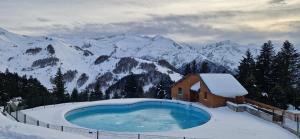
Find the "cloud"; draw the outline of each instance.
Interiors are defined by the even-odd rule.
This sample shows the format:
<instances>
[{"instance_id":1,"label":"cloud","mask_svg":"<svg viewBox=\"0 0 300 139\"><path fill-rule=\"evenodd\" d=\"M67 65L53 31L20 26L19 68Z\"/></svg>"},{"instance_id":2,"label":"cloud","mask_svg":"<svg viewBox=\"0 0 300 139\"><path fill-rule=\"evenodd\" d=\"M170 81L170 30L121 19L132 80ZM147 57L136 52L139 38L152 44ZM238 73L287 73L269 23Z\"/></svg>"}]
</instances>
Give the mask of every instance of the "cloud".
<instances>
[{"instance_id":1,"label":"cloud","mask_svg":"<svg viewBox=\"0 0 300 139\"><path fill-rule=\"evenodd\" d=\"M227 23L231 26L235 26L235 29L227 28L220 28L214 27L214 25L206 22L211 20L219 22L223 21L223 18L230 18L238 16L238 14L247 14L239 11L235 11L233 12L223 12L219 14L215 14L207 15L209 14L200 15L196 14L190 15L178 15L160 16L150 15L151 18L146 20L133 22L116 23L106 24L81 24L71 28L61 25L53 26L54 29L49 28L49 32L53 33L50 35L71 36L102 37L101 36L117 34L123 34L156 35L162 35L176 39L174 40L194 44L198 44L209 41L215 41L230 40L242 43L257 43L261 44L267 40L273 40L277 41L290 40L294 42L300 42L297 38L300 34L299 21L294 21L274 24L273 27L280 26L284 26L290 29L286 31L266 30L260 30L256 28L246 25L240 25L232 23ZM51 32L52 30L59 31L57 32Z\"/></svg>"},{"instance_id":2,"label":"cloud","mask_svg":"<svg viewBox=\"0 0 300 139\"><path fill-rule=\"evenodd\" d=\"M36 17L37 21L44 22L48 22L52 20L42 17L38 17L37 19Z\"/></svg>"},{"instance_id":3,"label":"cloud","mask_svg":"<svg viewBox=\"0 0 300 139\"><path fill-rule=\"evenodd\" d=\"M269 2L269 3L274 4L285 4L286 3L285 0L272 0L270 1Z\"/></svg>"},{"instance_id":4,"label":"cloud","mask_svg":"<svg viewBox=\"0 0 300 139\"><path fill-rule=\"evenodd\" d=\"M0 13L9 13L0 15L0 27L6 27L22 34L39 35L79 36L94 37L106 35L120 34L161 35L167 36L179 41L190 43L225 40L229 39L234 41L243 42L260 42L269 39L274 39L278 40L285 39L300 41L294 38L299 35L300 7L300 2L293 0L288 1L283 0L243 1L236 2L235 0L213 1L209 1L189 0L185 1L179 0L125 0L121 2L118 0L92 0L88 1L84 0L75 0L71 2L58 0L48 0L42 1L28 0L32 2L17 2L17 0L11 0L15 2L7 1L0 5ZM281 3L288 3L284 5L277 5ZM12 8L21 10L11 10Z\"/></svg>"}]
</instances>

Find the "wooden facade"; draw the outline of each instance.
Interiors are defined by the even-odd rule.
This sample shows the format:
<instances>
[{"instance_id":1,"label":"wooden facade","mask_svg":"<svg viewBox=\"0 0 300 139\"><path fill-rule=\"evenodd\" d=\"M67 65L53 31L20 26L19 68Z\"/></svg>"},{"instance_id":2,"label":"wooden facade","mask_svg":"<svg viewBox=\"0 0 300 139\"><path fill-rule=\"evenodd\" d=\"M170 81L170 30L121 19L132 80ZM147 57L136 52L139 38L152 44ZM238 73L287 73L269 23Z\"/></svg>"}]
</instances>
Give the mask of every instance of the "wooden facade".
<instances>
[{"instance_id":1,"label":"wooden facade","mask_svg":"<svg viewBox=\"0 0 300 139\"><path fill-rule=\"evenodd\" d=\"M208 107L217 107L224 106L226 105L226 101L232 101L236 103L244 103L245 99L244 100L244 96L238 96L234 98L228 98L220 96L215 95L213 92L211 92L205 83L198 74L189 74L182 79L180 80L172 86L171 91L172 95L172 99L182 100L187 101L195 101L199 102ZM200 88L201 89L196 92L191 90L191 86L193 86L196 82L200 81Z\"/></svg>"},{"instance_id":2,"label":"wooden facade","mask_svg":"<svg viewBox=\"0 0 300 139\"><path fill-rule=\"evenodd\" d=\"M198 99L198 93L190 90L191 86L200 80L200 77L198 75L194 74L189 74L179 81L173 85L172 89L171 87L172 98L175 99L189 101L197 101Z\"/></svg>"}]
</instances>

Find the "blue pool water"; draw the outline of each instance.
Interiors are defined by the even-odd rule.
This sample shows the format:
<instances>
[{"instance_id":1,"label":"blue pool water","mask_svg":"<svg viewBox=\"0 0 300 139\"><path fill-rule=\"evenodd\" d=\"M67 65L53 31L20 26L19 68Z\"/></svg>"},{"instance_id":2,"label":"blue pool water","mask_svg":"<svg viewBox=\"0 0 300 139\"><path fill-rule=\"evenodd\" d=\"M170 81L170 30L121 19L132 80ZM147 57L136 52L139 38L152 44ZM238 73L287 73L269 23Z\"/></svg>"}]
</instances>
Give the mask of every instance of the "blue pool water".
<instances>
[{"instance_id":1,"label":"blue pool water","mask_svg":"<svg viewBox=\"0 0 300 139\"><path fill-rule=\"evenodd\" d=\"M67 113L65 117L68 121L76 125L83 127L94 129L107 131L128 132L153 132L168 131L180 129L185 129L195 127L203 124L209 121L211 115L202 109L187 105L174 103L170 102L150 101L145 101L132 104L116 105L104 105L92 106L73 110Z\"/></svg>"}]
</instances>

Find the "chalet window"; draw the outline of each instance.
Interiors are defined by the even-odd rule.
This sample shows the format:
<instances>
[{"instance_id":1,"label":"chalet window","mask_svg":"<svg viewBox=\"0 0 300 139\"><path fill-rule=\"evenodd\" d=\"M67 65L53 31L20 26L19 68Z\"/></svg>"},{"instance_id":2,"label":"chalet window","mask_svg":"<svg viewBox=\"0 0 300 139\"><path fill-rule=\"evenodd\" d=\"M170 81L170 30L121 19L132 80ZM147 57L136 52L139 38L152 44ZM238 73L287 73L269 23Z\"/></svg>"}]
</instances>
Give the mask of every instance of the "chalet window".
<instances>
[{"instance_id":1,"label":"chalet window","mask_svg":"<svg viewBox=\"0 0 300 139\"><path fill-rule=\"evenodd\" d=\"M204 92L204 99L207 99L207 92Z\"/></svg>"},{"instance_id":2,"label":"chalet window","mask_svg":"<svg viewBox=\"0 0 300 139\"><path fill-rule=\"evenodd\" d=\"M183 89L182 88L178 88L178 95L182 96L183 94Z\"/></svg>"}]
</instances>

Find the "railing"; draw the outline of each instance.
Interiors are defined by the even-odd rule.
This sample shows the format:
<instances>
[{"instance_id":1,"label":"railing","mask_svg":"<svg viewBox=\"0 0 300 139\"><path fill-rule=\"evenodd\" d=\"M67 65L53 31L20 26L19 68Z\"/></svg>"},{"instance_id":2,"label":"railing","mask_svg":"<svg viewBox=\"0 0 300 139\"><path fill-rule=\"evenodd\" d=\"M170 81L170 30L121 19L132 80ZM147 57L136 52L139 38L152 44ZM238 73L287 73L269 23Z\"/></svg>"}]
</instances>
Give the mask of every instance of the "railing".
<instances>
[{"instance_id":1,"label":"railing","mask_svg":"<svg viewBox=\"0 0 300 139\"><path fill-rule=\"evenodd\" d=\"M21 111L17 111L13 112L6 111L6 113L13 117L17 121L21 123L33 125L56 130L63 132L73 133L81 135L95 139L201 139L199 138L181 137L164 136L156 135L136 134L131 134L103 131L96 130L84 128L71 127L60 125L56 125L37 120L34 118L27 115ZM204 139L205 138L200 138L202 139Z\"/></svg>"},{"instance_id":2,"label":"railing","mask_svg":"<svg viewBox=\"0 0 300 139\"><path fill-rule=\"evenodd\" d=\"M279 125L288 130L296 135L300 137L300 114L295 114L281 109L276 107L259 102L253 100L247 99L246 100L246 104L248 105L240 105L232 103L227 103L227 106L231 109L235 110L236 111L246 111L251 114L253 115L261 118L268 121L273 122Z\"/></svg>"},{"instance_id":3,"label":"railing","mask_svg":"<svg viewBox=\"0 0 300 139\"><path fill-rule=\"evenodd\" d=\"M288 130L297 134L298 134L299 137L300 135L299 122L300 118L299 114L289 113L291 112L285 112L283 116L283 119L282 124L284 128L288 129Z\"/></svg>"}]
</instances>

